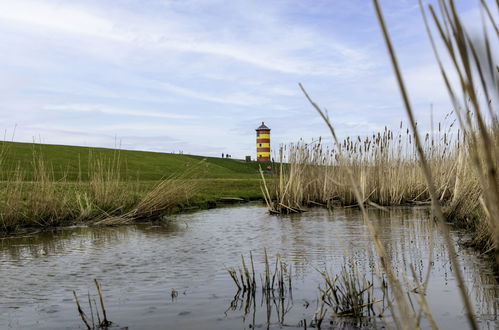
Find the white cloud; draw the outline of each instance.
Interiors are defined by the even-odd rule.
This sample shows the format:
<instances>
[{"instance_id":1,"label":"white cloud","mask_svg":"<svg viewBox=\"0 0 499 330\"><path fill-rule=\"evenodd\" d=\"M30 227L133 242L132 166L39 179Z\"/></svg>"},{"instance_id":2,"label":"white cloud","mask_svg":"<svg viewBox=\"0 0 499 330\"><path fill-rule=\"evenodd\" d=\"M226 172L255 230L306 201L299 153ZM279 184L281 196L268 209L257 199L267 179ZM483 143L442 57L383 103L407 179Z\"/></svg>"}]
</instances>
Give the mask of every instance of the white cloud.
<instances>
[{"instance_id":1,"label":"white cloud","mask_svg":"<svg viewBox=\"0 0 499 330\"><path fill-rule=\"evenodd\" d=\"M149 117L156 118L179 119L194 119L198 116L170 113L164 112L158 112L143 110L135 110L113 107L108 105L102 104L58 104L56 105L46 105L42 107L45 110L50 110L70 112L76 111L77 112L92 112L115 115L124 116L132 116Z\"/></svg>"},{"instance_id":2,"label":"white cloud","mask_svg":"<svg viewBox=\"0 0 499 330\"><path fill-rule=\"evenodd\" d=\"M282 96L295 96L300 95L298 86L294 89L278 86L273 86L268 89L268 93L269 92L272 94Z\"/></svg>"},{"instance_id":3,"label":"white cloud","mask_svg":"<svg viewBox=\"0 0 499 330\"><path fill-rule=\"evenodd\" d=\"M371 5L362 0L259 1L187 0L183 1L97 0L0 0L0 97L0 122L6 129L18 124L23 138L41 134L47 142L88 143L108 146L113 134L129 138L127 145L159 150L164 143L166 151L173 146L161 140L173 135L173 144L192 146L201 153L204 145L233 154L252 151L254 129L262 120L272 125L274 142L287 142L328 133L326 128L297 87L297 82L303 82L316 102L329 109L340 133L362 134L404 117L398 91L374 15ZM446 111L447 95L433 61L420 18L415 15L412 1L386 1L388 18L414 105L420 108L430 103L440 103L439 109Z\"/></svg>"},{"instance_id":4,"label":"white cloud","mask_svg":"<svg viewBox=\"0 0 499 330\"><path fill-rule=\"evenodd\" d=\"M224 57L268 70L291 74L328 75L350 75L369 66L369 62L365 61L368 57L360 50L322 36L314 31L304 27L294 26L291 30L283 28L277 19L266 27L266 33L256 33L261 39L243 38L235 33L213 34L200 24L196 24L191 16L172 11L166 11L163 19L145 18L133 13L120 11L114 15L103 15L103 7L92 7L63 2L35 1L12 2L0 0L0 19L22 23L25 30L30 24L34 33L38 33L41 28L55 30L64 35L71 34L86 37L107 39L116 42L131 44L137 49L146 49L156 51L173 51L181 53L194 53ZM334 56L336 61L327 61L328 56ZM215 21L209 23L217 25L224 24ZM248 18L255 19L248 12ZM297 55L301 51L306 55ZM347 63L355 65L355 70L351 66ZM85 51L93 52L91 48ZM314 58L307 59L307 55Z\"/></svg>"},{"instance_id":5,"label":"white cloud","mask_svg":"<svg viewBox=\"0 0 499 330\"><path fill-rule=\"evenodd\" d=\"M231 93L225 96L216 96L177 86L167 82L156 82L150 82L149 87L160 89L176 94L192 98L211 102L247 106L259 105L266 101L264 98L248 94L243 92Z\"/></svg>"},{"instance_id":6,"label":"white cloud","mask_svg":"<svg viewBox=\"0 0 499 330\"><path fill-rule=\"evenodd\" d=\"M5 0L0 2L0 18L13 21L64 31L66 33L73 33L91 36L102 36L123 41L123 37L113 31L113 23L86 10L73 4L69 5L67 4L36 1L11 1Z\"/></svg>"}]
</instances>

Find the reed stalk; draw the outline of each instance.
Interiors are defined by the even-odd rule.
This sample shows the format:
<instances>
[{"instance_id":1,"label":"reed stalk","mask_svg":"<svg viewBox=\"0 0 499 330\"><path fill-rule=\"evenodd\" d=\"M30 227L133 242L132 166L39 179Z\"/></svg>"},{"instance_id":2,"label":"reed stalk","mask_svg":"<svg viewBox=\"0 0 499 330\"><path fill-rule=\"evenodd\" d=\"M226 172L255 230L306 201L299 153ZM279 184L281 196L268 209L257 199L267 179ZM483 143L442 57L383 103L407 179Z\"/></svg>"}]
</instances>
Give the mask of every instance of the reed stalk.
<instances>
[{"instance_id":1,"label":"reed stalk","mask_svg":"<svg viewBox=\"0 0 499 330\"><path fill-rule=\"evenodd\" d=\"M107 313L105 308L103 295L101 287L99 282L94 278L94 283L96 287L99 298L101 310L104 319L101 320L98 307L94 300L93 306L91 302L90 292L88 292L88 300L91 317L90 321L87 315L82 308L76 293L73 289L73 294L77 307L78 312L81 319L88 330L97 328L102 329L106 329L113 323L107 319ZM97 322L95 322L94 315L94 307L95 309L95 313L97 317Z\"/></svg>"},{"instance_id":2,"label":"reed stalk","mask_svg":"<svg viewBox=\"0 0 499 330\"><path fill-rule=\"evenodd\" d=\"M378 1L373 0L374 6L400 90L410 126L405 131L401 124L398 132L387 129L368 138L348 137L340 142L327 114L309 96L300 83L300 87L308 101L324 120L333 137L333 148L321 145L321 140L308 143L301 141L296 144L281 147L279 170L271 184L264 181L262 190L271 213L302 212L306 206L322 205L327 207L355 205L360 208L376 247L381 264L393 291L398 312L393 313L397 327L418 327L423 312L432 326L436 327L424 299L420 297L422 309L418 315L411 311L411 302L406 299L400 282L393 272L389 260L365 211L365 204L377 207L405 204L430 204L443 234L471 328L478 328L464 282L446 220L471 228L474 235L473 243L486 252L494 252L499 269L499 182L497 171L499 160L499 124L496 103L499 99L499 72L492 51L496 47L499 35L495 19L485 1L481 1L484 19L482 39L471 38L465 28L452 0L439 0L440 16L430 4L429 11L459 82L454 86L440 56L422 5L423 18L443 77L459 124L459 129L452 129L454 120L446 131L439 122L437 138L434 131L421 137ZM489 39L486 23L493 25L495 36Z\"/></svg>"},{"instance_id":3,"label":"reed stalk","mask_svg":"<svg viewBox=\"0 0 499 330\"><path fill-rule=\"evenodd\" d=\"M266 249L264 249L264 274L259 274L261 281L261 287L263 295L273 295L277 293L279 297L284 297L287 293L291 293L292 289L291 270L290 266L284 261L280 255L276 255L275 261L273 267L271 267ZM241 266L237 269L233 267L226 269L230 277L231 277L239 291L248 292L254 295L257 288L256 276L252 252L250 252L250 261L251 269L248 268L244 256L241 254Z\"/></svg>"},{"instance_id":4,"label":"reed stalk","mask_svg":"<svg viewBox=\"0 0 499 330\"><path fill-rule=\"evenodd\" d=\"M383 272L386 274L394 295L396 304L394 307L392 313L393 320L398 328L409 329L414 329L417 325L416 317L411 307L402 285L391 265L391 261L379 237L378 231L370 220L364 204L365 202L365 196L363 196L359 187L359 183L356 179L351 169L346 166L346 173L348 176L349 182L362 214L363 220L367 227L374 243ZM302 85L298 84L309 102L322 118L328 127L337 146L341 145L340 144L334 128L329 118L310 97ZM340 161L344 159L342 148L337 148L337 154Z\"/></svg>"}]
</instances>

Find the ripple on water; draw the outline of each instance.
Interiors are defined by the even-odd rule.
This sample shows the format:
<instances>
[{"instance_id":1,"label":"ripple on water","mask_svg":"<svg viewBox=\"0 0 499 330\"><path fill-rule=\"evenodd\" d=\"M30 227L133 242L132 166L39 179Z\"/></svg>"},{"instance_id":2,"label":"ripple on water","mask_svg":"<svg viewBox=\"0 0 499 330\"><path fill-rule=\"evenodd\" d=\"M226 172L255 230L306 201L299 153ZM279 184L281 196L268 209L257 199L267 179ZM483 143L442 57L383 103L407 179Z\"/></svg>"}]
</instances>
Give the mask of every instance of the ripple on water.
<instances>
[{"instance_id":1,"label":"ripple on water","mask_svg":"<svg viewBox=\"0 0 499 330\"><path fill-rule=\"evenodd\" d=\"M143 225L101 228L73 227L0 240L0 290L2 298L0 302L0 324L13 328L62 329L80 327L72 295L72 289L85 298L88 291L94 292L93 279L97 277L103 287L109 318L122 326L134 328L230 329L247 327L252 321L251 315L244 315L244 309L230 310L231 302L235 294L234 285L226 272L226 267L239 266L242 254L253 252L257 274L263 270L264 247L272 258L278 253L292 266L294 287L292 310L286 314L286 325L298 327L300 320L312 317L320 276L316 270L338 270L349 257L354 258L360 270L370 273L376 259L371 240L358 211L351 209L342 209L331 212L321 209L315 209L301 215L271 217L262 206L250 206L222 208L175 216L166 226ZM410 209L396 208L385 214L375 210L370 213L397 271L408 273L410 264L414 265L418 274L425 274L431 245L433 248L433 268L427 296L437 322L444 328L458 328L463 325L462 307L442 240L432 222L427 219L427 210L420 208ZM488 270L487 265L470 251L461 249L459 255L475 307L484 326L495 327L498 283ZM258 302L256 306L254 326L266 327L266 309ZM274 309L271 328L280 328ZM180 294L174 299L170 296L173 288Z\"/></svg>"}]
</instances>

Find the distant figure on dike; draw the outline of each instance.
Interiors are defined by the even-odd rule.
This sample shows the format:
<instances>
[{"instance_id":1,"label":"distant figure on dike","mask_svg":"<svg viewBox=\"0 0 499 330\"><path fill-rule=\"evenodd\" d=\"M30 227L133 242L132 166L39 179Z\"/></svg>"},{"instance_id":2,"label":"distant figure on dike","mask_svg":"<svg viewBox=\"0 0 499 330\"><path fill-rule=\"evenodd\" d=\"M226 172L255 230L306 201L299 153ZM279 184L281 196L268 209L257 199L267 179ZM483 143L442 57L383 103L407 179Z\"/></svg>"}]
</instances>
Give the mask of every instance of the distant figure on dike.
<instances>
[{"instance_id":1,"label":"distant figure on dike","mask_svg":"<svg viewBox=\"0 0 499 330\"><path fill-rule=\"evenodd\" d=\"M222 158L224 158L224 153L222 153Z\"/></svg>"}]
</instances>

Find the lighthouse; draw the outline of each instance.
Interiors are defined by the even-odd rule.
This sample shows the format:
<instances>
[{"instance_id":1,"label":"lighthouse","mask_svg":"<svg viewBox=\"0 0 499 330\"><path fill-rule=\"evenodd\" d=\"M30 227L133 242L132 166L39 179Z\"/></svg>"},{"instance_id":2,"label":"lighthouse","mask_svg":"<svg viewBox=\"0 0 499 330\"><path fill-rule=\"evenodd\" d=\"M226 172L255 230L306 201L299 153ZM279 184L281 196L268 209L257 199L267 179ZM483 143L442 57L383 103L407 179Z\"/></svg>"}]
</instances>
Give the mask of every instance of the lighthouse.
<instances>
[{"instance_id":1,"label":"lighthouse","mask_svg":"<svg viewBox=\"0 0 499 330\"><path fill-rule=\"evenodd\" d=\"M270 128L263 123L256 129L256 136L257 158L257 162L266 162L270 161Z\"/></svg>"}]
</instances>

